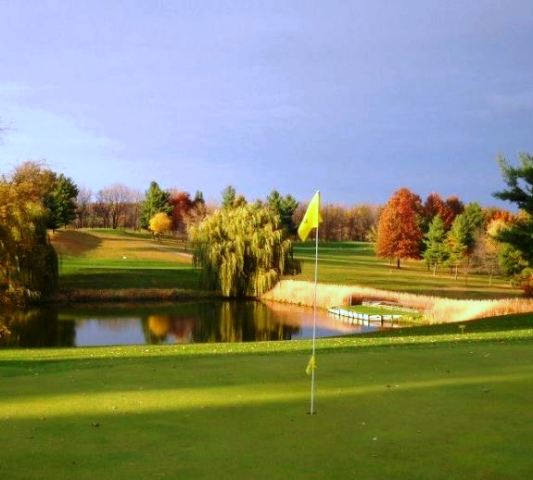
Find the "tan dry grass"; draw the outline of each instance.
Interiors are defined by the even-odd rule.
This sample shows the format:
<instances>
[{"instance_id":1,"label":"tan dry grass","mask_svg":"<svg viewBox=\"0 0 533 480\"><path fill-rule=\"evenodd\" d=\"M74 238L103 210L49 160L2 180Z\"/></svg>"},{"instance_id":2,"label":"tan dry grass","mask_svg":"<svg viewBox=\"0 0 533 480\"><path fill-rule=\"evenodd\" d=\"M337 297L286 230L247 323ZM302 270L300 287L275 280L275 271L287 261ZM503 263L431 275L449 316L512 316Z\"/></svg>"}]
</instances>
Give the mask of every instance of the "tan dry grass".
<instances>
[{"instance_id":1,"label":"tan dry grass","mask_svg":"<svg viewBox=\"0 0 533 480\"><path fill-rule=\"evenodd\" d=\"M317 291L317 306L323 309L337 305L349 304L351 297L354 304L364 300L387 301L397 303L402 306L414 308L422 312L430 323L455 322L488 317L499 315L533 312L533 299L515 298L496 300L459 300L389 291L372 288L355 286L324 284L319 284ZM268 300L309 306L313 306L314 286L312 282L305 281L283 280L261 298Z\"/></svg>"}]
</instances>

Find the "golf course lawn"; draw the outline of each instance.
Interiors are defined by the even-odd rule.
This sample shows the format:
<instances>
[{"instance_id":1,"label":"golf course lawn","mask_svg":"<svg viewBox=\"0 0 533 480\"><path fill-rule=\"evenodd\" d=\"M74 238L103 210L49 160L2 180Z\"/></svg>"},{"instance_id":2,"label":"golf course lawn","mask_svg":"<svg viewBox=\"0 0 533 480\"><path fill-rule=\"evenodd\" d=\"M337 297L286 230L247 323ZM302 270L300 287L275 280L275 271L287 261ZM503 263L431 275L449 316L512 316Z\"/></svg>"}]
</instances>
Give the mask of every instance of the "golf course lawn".
<instances>
[{"instance_id":1,"label":"golf course lawn","mask_svg":"<svg viewBox=\"0 0 533 480\"><path fill-rule=\"evenodd\" d=\"M192 266L190 253L184 252L182 243L169 237L158 241L153 239L149 233L117 229L83 229L79 230L60 230L53 235L52 241L60 257L60 286L61 290L84 289L125 289L174 288L198 290L200 286L198 269ZM496 277L491 286L487 275L470 274L467 279L460 277L457 281L445 268L436 276L429 272L422 261L404 261L400 270L388 265L387 261L376 258L371 243L357 242L323 242L319 248L319 282L365 286L388 290L439 296L476 299L513 297L523 295L520 290L509 286L506 280ZM303 263L301 275L287 277L299 280L314 280L314 245L307 243L294 243L295 256Z\"/></svg>"},{"instance_id":2,"label":"golf course lawn","mask_svg":"<svg viewBox=\"0 0 533 480\"><path fill-rule=\"evenodd\" d=\"M469 298L476 299L520 296L522 292L518 289L510 287L508 281L496 276L490 286L488 275L469 274L467 279L461 274L456 281L448 269L442 268L435 277L432 271L428 271L423 261L402 261L402 269L397 269L386 260L376 258L372 244L364 242L324 242L319 245L319 282L324 283L331 283L347 285L357 285L410 293L458 298ZM296 277L286 277L312 281L314 277L314 266L315 244L307 242L294 244L295 257L302 262L302 274Z\"/></svg>"},{"instance_id":3,"label":"golf course lawn","mask_svg":"<svg viewBox=\"0 0 533 480\"><path fill-rule=\"evenodd\" d=\"M308 416L309 378L304 373L310 350L310 341L218 344L0 351L0 479L130 479L163 478L323 479L340 478L375 479L532 479L533 397L533 314L467 322L462 334L457 324L411 328L360 336L319 340L317 356L317 416Z\"/></svg>"},{"instance_id":4,"label":"golf course lawn","mask_svg":"<svg viewBox=\"0 0 533 480\"><path fill-rule=\"evenodd\" d=\"M106 229L83 229L81 230L60 230L53 235L52 242L60 257L60 286L61 290L78 289L91 289L174 288L199 289L199 271L192 266L190 254L183 252L178 242L171 239L154 240L149 233Z\"/></svg>"}]
</instances>

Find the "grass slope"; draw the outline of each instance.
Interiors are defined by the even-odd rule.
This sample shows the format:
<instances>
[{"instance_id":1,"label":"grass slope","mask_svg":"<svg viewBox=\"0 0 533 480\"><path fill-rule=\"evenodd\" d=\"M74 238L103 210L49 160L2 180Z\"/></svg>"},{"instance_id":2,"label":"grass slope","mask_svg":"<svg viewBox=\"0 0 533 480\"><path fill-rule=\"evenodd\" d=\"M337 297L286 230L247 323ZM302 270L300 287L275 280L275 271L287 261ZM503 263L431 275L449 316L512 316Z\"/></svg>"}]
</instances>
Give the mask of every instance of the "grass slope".
<instances>
[{"instance_id":1,"label":"grass slope","mask_svg":"<svg viewBox=\"0 0 533 480\"><path fill-rule=\"evenodd\" d=\"M533 315L525 315L470 322L462 335L456 325L414 328L359 337L319 340L317 416L307 416L309 380L303 373L311 346L307 341L237 344L0 351L0 479L92 479L181 478L328 479L332 478L385 479L530 479L533 468L531 441L533 378Z\"/></svg>"},{"instance_id":2,"label":"grass slope","mask_svg":"<svg viewBox=\"0 0 533 480\"><path fill-rule=\"evenodd\" d=\"M180 250L178 243L171 240L154 241L148 233L92 229L73 231L74 230L59 231L53 236L52 241L60 256L60 289L106 289L129 288L183 288L194 289L198 288L199 275L197 270L192 267L190 255Z\"/></svg>"},{"instance_id":3,"label":"grass slope","mask_svg":"<svg viewBox=\"0 0 533 480\"><path fill-rule=\"evenodd\" d=\"M371 244L362 242L324 242L319 245L319 280L323 283L334 283L346 285L358 285L410 293L461 298L501 298L522 295L520 290L509 287L508 282L501 278L494 278L492 287L486 275L469 275L467 279L461 277L456 281L448 271L444 269L436 276L427 270L423 262L419 261L409 261L403 262L400 271L386 261L376 257ZM302 261L302 274L295 278L305 280L314 280L314 260L315 248L313 243L295 243L295 257Z\"/></svg>"}]
</instances>

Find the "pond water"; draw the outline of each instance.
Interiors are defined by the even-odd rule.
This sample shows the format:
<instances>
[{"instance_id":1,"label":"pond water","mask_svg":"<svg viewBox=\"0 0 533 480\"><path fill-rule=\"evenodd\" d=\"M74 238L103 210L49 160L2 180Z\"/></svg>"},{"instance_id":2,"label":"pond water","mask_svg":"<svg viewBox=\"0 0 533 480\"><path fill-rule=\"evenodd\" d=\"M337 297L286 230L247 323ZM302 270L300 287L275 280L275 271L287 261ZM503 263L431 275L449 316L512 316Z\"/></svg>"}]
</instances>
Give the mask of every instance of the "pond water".
<instances>
[{"instance_id":1,"label":"pond water","mask_svg":"<svg viewBox=\"0 0 533 480\"><path fill-rule=\"evenodd\" d=\"M196 301L180 303L117 304L107 305L48 306L41 308L0 312L0 347L71 347L105 345L160 344L256 341L312 338L313 310L309 308L251 301ZM317 311L317 336L323 337L377 331L378 326L351 325L324 311ZM2 328L2 324L7 328L9 334Z\"/></svg>"}]
</instances>

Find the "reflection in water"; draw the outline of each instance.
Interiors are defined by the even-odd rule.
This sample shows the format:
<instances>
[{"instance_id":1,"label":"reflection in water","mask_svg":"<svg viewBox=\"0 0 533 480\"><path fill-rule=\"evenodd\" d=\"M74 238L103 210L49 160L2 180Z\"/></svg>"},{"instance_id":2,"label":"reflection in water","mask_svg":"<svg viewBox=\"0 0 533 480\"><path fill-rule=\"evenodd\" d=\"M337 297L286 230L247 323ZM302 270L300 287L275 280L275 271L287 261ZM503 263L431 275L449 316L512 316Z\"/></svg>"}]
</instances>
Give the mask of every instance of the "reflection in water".
<instances>
[{"instance_id":1,"label":"reflection in water","mask_svg":"<svg viewBox=\"0 0 533 480\"><path fill-rule=\"evenodd\" d=\"M0 321L10 332L9 336L4 333L0 336L0 346L22 347L83 346L96 345L231 342L274 340L288 340L294 338L309 338L312 326L312 309L276 304L268 304L252 301L201 301L183 303L161 304L79 305L73 308L48 306L44 308L21 311L0 312ZM318 312L317 323L319 336L337 335L367 331L366 327L347 325L329 316L324 312Z\"/></svg>"},{"instance_id":2,"label":"reflection in water","mask_svg":"<svg viewBox=\"0 0 533 480\"><path fill-rule=\"evenodd\" d=\"M50 306L43 308L5 312L0 312L0 324L4 325L9 333L0 336L0 346L14 346L31 348L36 347L47 347L58 346L69 347L75 345L75 337L76 333L74 321L67 321L59 322L57 308Z\"/></svg>"}]
</instances>

